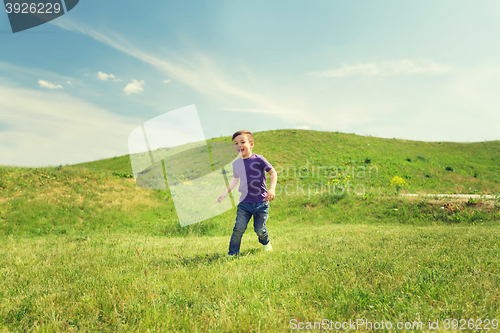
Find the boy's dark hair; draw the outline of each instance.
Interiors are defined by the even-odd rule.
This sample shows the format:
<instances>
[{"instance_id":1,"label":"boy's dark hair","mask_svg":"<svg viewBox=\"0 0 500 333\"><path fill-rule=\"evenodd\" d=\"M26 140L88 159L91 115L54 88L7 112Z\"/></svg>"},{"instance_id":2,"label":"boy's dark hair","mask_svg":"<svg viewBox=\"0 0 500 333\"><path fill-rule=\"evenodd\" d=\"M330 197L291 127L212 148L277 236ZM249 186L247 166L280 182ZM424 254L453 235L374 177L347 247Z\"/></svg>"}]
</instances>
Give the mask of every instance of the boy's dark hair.
<instances>
[{"instance_id":1,"label":"boy's dark hair","mask_svg":"<svg viewBox=\"0 0 500 333\"><path fill-rule=\"evenodd\" d=\"M247 135L249 139L248 138L249 142L254 142L253 134L249 131L245 130L241 130L234 133L232 137L232 141L234 141L235 138L240 135Z\"/></svg>"}]
</instances>

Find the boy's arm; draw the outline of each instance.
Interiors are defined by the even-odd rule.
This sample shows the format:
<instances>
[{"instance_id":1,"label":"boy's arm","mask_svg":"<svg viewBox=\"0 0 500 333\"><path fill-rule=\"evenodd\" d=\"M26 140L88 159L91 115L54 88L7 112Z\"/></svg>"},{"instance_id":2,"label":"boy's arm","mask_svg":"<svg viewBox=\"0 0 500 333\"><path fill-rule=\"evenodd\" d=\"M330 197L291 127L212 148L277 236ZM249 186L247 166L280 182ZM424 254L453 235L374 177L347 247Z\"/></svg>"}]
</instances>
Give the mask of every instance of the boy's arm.
<instances>
[{"instance_id":1,"label":"boy's arm","mask_svg":"<svg viewBox=\"0 0 500 333\"><path fill-rule=\"evenodd\" d=\"M239 178L235 178L233 177L229 183L229 184L228 188L224 191L224 193L220 195L217 199L217 200L219 203L227 196L229 192L231 192L238 183L239 182Z\"/></svg>"},{"instance_id":2,"label":"boy's arm","mask_svg":"<svg viewBox=\"0 0 500 333\"><path fill-rule=\"evenodd\" d=\"M266 201L270 201L274 200L275 196L275 190L277 183L277 173L275 169L273 168L267 172L269 173L271 179L270 180L270 186L265 199Z\"/></svg>"}]
</instances>

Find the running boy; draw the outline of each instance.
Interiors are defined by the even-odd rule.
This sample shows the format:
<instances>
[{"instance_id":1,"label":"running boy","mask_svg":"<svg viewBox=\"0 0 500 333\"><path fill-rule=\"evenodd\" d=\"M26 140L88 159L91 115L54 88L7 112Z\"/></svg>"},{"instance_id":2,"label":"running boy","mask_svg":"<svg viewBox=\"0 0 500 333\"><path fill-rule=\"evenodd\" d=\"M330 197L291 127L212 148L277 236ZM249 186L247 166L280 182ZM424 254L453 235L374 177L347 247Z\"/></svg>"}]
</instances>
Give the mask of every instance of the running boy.
<instances>
[{"instance_id":1,"label":"running boy","mask_svg":"<svg viewBox=\"0 0 500 333\"><path fill-rule=\"evenodd\" d=\"M233 162L233 178L230 182L228 188L216 199L220 203L234 187L240 182L239 190L241 193L240 201L237 208L237 214L236 221L230 241L228 255L230 256L239 254L242 237L252 216L254 217L254 231L257 233L259 241L264 247L264 251L273 251L266 226L269 210L269 202L275 198L275 190L277 182L277 173L270 163L261 155L251 153L254 146L254 139L252 133L248 131L239 131L233 134L232 139L239 154L240 158ZM266 176L264 171L268 172L271 178L270 187L268 191L266 187Z\"/></svg>"}]
</instances>

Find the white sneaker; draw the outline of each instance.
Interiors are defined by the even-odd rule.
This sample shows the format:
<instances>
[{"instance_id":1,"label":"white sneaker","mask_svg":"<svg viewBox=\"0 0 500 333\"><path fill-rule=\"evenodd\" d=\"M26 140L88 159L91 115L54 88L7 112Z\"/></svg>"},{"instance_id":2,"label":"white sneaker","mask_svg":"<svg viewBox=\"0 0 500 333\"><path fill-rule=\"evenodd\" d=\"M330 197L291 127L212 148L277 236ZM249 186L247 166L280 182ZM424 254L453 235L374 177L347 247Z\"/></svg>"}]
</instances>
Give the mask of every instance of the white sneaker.
<instances>
[{"instance_id":1,"label":"white sneaker","mask_svg":"<svg viewBox=\"0 0 500 333\"><path fill-rule=\"evenodd\" d=\"M273 249L270 242L269 243L263 246L265 252L266 251L273 251Z\"/></svg>"}]
</instances>

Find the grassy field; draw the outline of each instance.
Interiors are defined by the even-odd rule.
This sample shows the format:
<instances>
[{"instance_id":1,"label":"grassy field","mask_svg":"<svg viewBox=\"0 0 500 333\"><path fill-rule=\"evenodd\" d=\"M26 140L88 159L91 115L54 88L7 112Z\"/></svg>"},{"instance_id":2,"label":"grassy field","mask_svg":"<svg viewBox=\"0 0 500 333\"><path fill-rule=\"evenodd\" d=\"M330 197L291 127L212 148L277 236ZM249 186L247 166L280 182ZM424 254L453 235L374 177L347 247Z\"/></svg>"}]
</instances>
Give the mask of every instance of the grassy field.
<instances>
[{"instance_id":1,"label":"grassy field","mask_svg":"<svg viewBox=\"0 0 500 333\"><path fill-rule=\"evenodd\" d=\"M270 254L262 252L253 234L245 234L241 257L227 259L224 254L228 241L228 236L164 237L122 233L93 235L89 237L67 236L50 236L34 238L7 238L2 240L0 261L2 269L0 317L4 326L12 330L64 331L69 330L108 331L144 331L148 329L160 331L213 332L277 332L290 330L290 320L307 321L363 319L374 321L409 322L451 318L498 319L500 274L498 223L480 226L429 226L342 224L309 225L304 224L272 226L274 252Z\"/></svg>"},{"instance_id":2,"label":"grassy field","mask_svg":"<svg viewBox=\"0 0 500 333\"><path fill-rule=\"evenodd\" d=\"M428 330L428 321L440 320L439 329L444 331L445 319L463 319L485 320L500 319L500 198L500 142L462 143L431 143L357 136L353 134L292 130L257 132L254 152L265 155L279 173L278 197L271 204L268 226L275 251L270 253L263 252L252 227L244 235L241 256L229 259L225 256L234 222L235 208L201 223L180 228L170 190L148 190L136 186L131 176L130 159L126 156L74 165L44 168L0 167L0 331L106 331L273 332L290 331L299 322L320 322L324 319L339 322L360 319L373 322L423 322L423 330ZM405 193L471 193L495 195L498 199L462 201L438 197L405 198L398 194ZM397 175L404 181L398 189L391 182ZM359 331L375 331L361 325ZM231 138L218 138L213 140L229 142Z\"/></svg>"}]
</instances>

